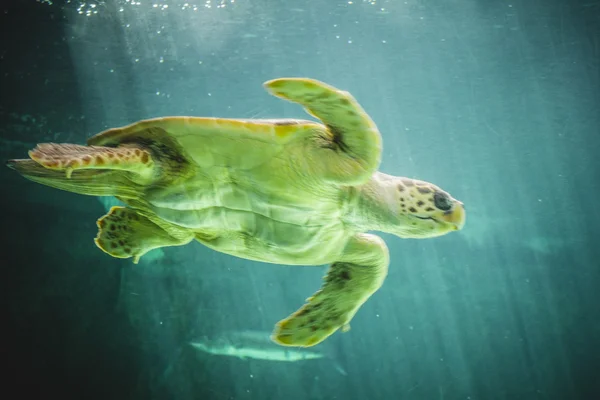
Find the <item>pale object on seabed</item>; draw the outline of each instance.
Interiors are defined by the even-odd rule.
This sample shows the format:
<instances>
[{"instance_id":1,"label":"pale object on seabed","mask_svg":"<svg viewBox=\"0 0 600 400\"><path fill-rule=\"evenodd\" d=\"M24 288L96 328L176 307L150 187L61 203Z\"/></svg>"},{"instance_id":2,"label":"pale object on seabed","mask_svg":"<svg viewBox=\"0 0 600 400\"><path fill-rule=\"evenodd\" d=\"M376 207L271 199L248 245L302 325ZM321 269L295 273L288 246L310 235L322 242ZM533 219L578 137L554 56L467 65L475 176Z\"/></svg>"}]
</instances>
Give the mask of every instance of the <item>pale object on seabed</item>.
<instances>
[{"instance_id":1,"label":"pale object on seabed","mask_svg":"<svg viewBox=\"0 0 600 400\"><path fill-rule=\"evenodd\" d=\"M276 344L270 339L270 332L254 331L248 330L246 331L233 331L225 332L215 337L210 338L205 336L198 340L189 343L193 348L202 352L214 355L233 357L244 360L249 359L282 362L294 362L326 358L330 358L325 352L311 351L301 348L295 348L283 347ZM347 375L346 371L334 360L331 360L336 370L342 374Z\"/></svg>"}]
</instances>

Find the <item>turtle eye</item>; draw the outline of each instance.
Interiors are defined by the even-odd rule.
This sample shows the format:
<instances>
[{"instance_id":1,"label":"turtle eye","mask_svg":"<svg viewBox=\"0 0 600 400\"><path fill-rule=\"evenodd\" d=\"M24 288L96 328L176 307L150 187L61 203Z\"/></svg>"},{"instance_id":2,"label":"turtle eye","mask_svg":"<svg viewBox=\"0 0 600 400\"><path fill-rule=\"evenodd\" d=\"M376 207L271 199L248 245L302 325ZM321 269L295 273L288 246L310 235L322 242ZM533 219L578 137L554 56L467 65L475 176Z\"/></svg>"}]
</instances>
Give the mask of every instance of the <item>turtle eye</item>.
<instances>
[{"instance_id":1,"label":"turtle eye","mask_svg":"<svg viewBox=\"0 0 600 400\"><path fill-rule=\"evenodd\" d=\"M447 211L451 209L452 207L452 203L448 195L444 193L440 192L435 192L433 197L434 199L434 203L437 208L443 211Z\"/></svg>"}]
</instances>

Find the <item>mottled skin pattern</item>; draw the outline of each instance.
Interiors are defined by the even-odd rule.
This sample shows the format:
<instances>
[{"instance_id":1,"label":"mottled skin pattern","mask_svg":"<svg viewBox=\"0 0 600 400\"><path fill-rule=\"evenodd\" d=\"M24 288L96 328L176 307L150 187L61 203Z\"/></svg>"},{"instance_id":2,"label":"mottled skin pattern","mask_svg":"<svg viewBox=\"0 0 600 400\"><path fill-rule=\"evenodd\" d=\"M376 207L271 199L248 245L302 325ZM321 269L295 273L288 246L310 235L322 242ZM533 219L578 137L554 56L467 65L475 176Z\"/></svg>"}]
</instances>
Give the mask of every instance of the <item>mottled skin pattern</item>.
<instances>
[{"instance_id":1,"label":"mottled skin pattern","mask_svg":"<svg viewBox=\"0 0 600 400\"><path fill-rule=\"evenodd\" d=\"M41 144L29 153L31 160L11 160L8 165L29 179L49 186L82 194L119 197L129 207L113 207L108 214L98 220L99 232L95 243L106 253L119 258L133 257L134 261L153 248L187 244L195 239L210 248L231 255L265 262L296 265L330 264L323 286L297 311L276 325L272 338L279 344L293 346L312 346L322 341L338 329L345 329L358 309L383 284L389 265L388 251L383 239L366 231L383 231L405 238L430 238L462 228L465 216L463 205L437 186L426 182L392 176L377 172L381 156L381 137L375 124L350 94L315 80L300 78L283 78L267 82L264 86L274 95L300 104L323 124L299 120L239 120L210 118L170 117L141 121L125 127L108 130L91 138L86 146L70 144Z\"/></svg>"}]
</instances>

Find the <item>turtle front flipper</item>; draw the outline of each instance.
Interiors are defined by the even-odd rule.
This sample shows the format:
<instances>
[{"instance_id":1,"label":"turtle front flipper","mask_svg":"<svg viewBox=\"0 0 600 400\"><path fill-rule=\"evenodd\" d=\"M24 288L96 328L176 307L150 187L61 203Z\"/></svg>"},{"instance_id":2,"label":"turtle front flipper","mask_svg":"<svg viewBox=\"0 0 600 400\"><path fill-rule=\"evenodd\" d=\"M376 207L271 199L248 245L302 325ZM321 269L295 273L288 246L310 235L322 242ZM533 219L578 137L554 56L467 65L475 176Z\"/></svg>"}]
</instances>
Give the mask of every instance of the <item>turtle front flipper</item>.
<instances>
[{"instance_id":1,"label":"turtle front flipper","mask_svg":"<svg viewBox=\"0 0 600 400\"><path fill-rule=\"evenodd\" d=\"M331 181L346 185L357 185L367 182L378 168L381 160L382 144L381 136L376 125L356 100L349 92L343 91L319 81L305 78L280 78L264 83L265 88L273 95L303 105L308 113L321 120L326 125L327 131L314 131L313 144L314 156L310 158L311 165L316 168L316 173Z\"/></svg>"},{"instance_id":2,"label":"turtle front flipper","mask_svg":"<svg viewBox=\"0 0 600 400\"><path fill-rule=\"evenodd\" d=\"M95 241L96 245L104 252L116 258L128 258L133 257L133 262L137 264L141 256L151 250L161 247L185 245L191 241L194 237L193 233L173 226L164 221L157 224L135 210L128 208L115 206L104 216L97 221L99 231Z\"/></svg>"},{"instance_id":3,"label":"turtle front flipper","mask_svg":"<svg viewBox=\"0 0 600 400\"><path fill-rule=\"evenodd\" d=\"M341 328L345 331L349 329L349 323L357 311L382 284L387 274L389 259L388 249L382 239L377 236L369 234L358 234L349 241L345 248L340 261L333 263L324 279L324 283L321 289L308 299L306 304L287 318L278 322L272 335L272 339L280 345L289 346L309 347L320 343L336 331Z\"/></svg>"}]
</instances>

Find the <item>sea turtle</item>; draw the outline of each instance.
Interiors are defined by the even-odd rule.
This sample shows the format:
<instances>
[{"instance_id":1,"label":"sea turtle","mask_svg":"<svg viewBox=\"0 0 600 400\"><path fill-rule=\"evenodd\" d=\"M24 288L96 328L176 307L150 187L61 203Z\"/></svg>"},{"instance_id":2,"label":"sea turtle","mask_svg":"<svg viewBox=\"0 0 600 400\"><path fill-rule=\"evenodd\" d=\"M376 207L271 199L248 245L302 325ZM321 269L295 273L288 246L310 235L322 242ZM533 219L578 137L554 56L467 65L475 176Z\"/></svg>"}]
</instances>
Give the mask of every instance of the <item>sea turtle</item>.
<instances>
[{"instance_id":1,"label":"sea turtle","mask_svg":"<svg viewBox=\"0 0 600 400\"><path fill-rule=\"evenodd\" d=\"M29 179L59 189L93 196L115 196L128 206L113 208L96 222L99 229L95 242L101 250L116 258L132 257L134 262L151 249L188 244L195 239L209 248L234 256L271 263L294 265L331 264L321 288L298 310L276 325L271 339L282 345L309 347L321 342L341 327L345 332L358 309L382 284L387 274L389 261L388 249L381 238L366 231L382 231L404 238L430 238L461 229L466 218L463 204L435 185L423 181L387 175L378 171L381 157L382 141L378 128L351 94L316 80L304 78L279 78L266 82L263 86L273 95L301 105L322 123L307 120L279 119L262 120L184 117L166 117L140 121L124 127L110 129L90 138L87 145L44 143L29 152L30 159L10 160L7 165Z\"/></svg>"}]
</instances>

